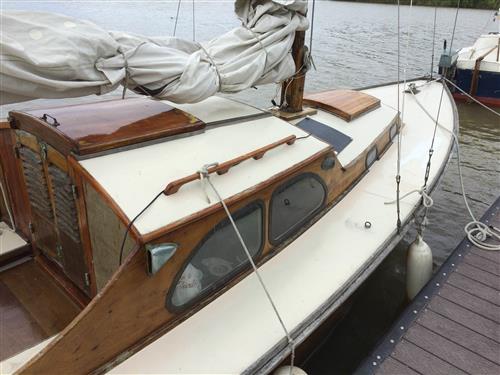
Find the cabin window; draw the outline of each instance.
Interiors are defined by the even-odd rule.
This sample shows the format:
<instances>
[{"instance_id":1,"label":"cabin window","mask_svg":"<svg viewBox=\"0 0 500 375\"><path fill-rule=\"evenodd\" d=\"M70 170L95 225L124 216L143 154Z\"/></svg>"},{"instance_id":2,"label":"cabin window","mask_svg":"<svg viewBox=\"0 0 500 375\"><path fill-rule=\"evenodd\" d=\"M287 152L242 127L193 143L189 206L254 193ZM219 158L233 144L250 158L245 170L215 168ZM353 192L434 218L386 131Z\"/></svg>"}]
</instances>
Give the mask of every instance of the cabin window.
<instances>
[{"instance_id":1,"label":"cabin window","mask_svg":"<svg viewBox=\"0 0 500 375\"><path fill-rule=\"evenodd\" d=\"M218 289L249 263L248 259L242 246L229 219L225 219L214 227L205 237L193 252L188 262L176 278L167 301L167 306L174 311L182 309L192 304L196 301ZM255 202L232 214L234 221L252 257L256 258L261 252L263 245L263 203Z\"/></svg>"},{"instance_id":2,"label":"cabin window","mask_svg":"<svg viewBox=\"0 0 500 375\"><path fill-rule=\"evenodd\" d=\"M311 174L304 174L296 177L279 187L275 190L271 199L270 208L270 243L277 244L290 236L300 229L301 225L310 219L313 215L319 211L324 204L326 197L326 189L323 182L317 175Z\"/></svg>"},{"instance_id":3,"label":"cabin window","mask_svg":"<svg viewBox=\"0 0 500 375\"><path fill-rule=\"evenodd\" d=\"M397 134L397 123L394 123L390 128L390 138L391 142L393 142Z\"/></svg>"},{"instance_id":4,"label":"cabin window","mask_svg":"<svg viewBox=\"0 0 500 375\"><path fill-rule=\"evenodd\" d=\"M377 160L378 156L378 152L376 147L374 147L367 153L366 160L366 167L367 169L370 168L373 163Z\"/></svg>"}]
</instances>

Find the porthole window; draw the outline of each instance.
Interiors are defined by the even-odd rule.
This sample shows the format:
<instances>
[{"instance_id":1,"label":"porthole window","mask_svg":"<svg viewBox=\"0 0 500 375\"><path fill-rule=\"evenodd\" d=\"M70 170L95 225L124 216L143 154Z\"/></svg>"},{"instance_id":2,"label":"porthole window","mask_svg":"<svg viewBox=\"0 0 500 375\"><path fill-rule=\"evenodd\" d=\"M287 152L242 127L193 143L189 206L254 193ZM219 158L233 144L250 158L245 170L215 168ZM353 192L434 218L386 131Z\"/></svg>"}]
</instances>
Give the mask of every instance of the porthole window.
<instances>
[{"instance_id":1,"label":"porthole window","mask_svg":"<svg viewBox=\"0 0 500 375\"><path fill-rule=\"evenodd\" d=\"M180 310L192 304L203 297L213 292L224 284L233 276L249 263L248 259L229 219L225 219L214 227L205 237L194 251L188 262L177 276L167 299L167 306L172 310ZM253 259L259 255L263 246L263 204L254 202L233 214L233 219Z\"/></svg>"},{"instance_id":2,"label":"porthole window","mask_svg":"<svg viewBox=\"0 0 500 375\"><path fill-rule=\"evenodd\" d=\"M373 163L377 160L378 156L378 152L376 147L373 147L368 153L366 157L366 167L367 169L370 168Z\"/></svg>"},{"instance_id":3,"label":"porthole window","mask_svg":"<svg viewBox=\"0 0 500 375\"><path fill-rule=\"evenodd\" d=\"M391 142L393 142L397 134L397 123L394 123L390 128L389 132L390 134L390 138Z\"/></svg>"},{"instance_id":4,"label":"porthole window","mask_svg":"<svg viewBox=\"0 0 500 375\"><path fill-rule=\"evenodd\" d=\"M313 174L304 174L292 179L276 189L272 196L270 204L270 243L277 244L293 234L316 213L321 209L324 204L326 197L326 190L324 184L320 178Z\"/></svg>"}]
</instances>

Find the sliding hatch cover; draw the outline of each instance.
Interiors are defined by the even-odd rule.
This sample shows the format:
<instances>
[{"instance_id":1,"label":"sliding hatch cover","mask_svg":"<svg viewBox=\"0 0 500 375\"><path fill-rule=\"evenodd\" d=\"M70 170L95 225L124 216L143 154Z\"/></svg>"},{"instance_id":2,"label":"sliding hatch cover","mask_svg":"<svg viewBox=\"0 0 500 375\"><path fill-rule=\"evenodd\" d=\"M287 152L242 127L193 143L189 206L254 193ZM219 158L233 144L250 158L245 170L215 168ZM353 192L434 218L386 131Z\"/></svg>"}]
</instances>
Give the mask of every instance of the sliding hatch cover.
<instances>
[{"instance_id":1,"label":"sliding hatch cover","mask_svg":"<svg viewBox=\"0 0 500 375\"><path fill-rule=\"evenodd\" d=\"M330 144L337 153L339 153L352 142L352 138L341 132L322 123L307 117L298 123L297 122L296 126L305 131Z\"/></svg>"}]
</instances>

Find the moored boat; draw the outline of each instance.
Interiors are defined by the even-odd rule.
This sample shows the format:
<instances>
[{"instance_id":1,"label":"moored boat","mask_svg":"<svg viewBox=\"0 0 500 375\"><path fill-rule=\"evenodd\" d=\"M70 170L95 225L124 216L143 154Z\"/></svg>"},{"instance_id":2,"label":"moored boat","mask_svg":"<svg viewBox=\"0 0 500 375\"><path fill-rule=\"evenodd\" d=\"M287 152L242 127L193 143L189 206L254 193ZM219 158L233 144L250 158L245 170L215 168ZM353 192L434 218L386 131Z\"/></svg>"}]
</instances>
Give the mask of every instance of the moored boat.
<instances>
[{"instance_id":1,"label":"moored boat","mask_svg":"<svg viewBox=\"0 0 500 375\"><path fill-rule=\"evenodd\" d=\"M476 40L472 46L462 48L455 53L447 52L442 56L440 63L440 68L445 77L451 80L450 88L455 98L462 101L469 101L469 95L482 103L491 106L500 106L500 32L490 32L492 33L482 35ZM498 12L497 12L496 18L499 19Z\"/></svg>"},{"instance_id":2,"label":"moored boat","mask_svg":"<svg viewBox=\"0 0 500 375\"><path fill-rule=\"evenodd\" d=\"M18 333L18 339L2 345L2 371L24 373L247 373L271 372L339 312L351 295L393 248L421 205L421 194L411 194L399 200L399 216L394 202L398 164L401 194L413 191L433 191L451 154L458 118L450 92L441 82L417 80L406 85L394 83L358 90L334 90L302 96L299 78L284 84L284 106L269 112L214 95L197 103L178 104L165 99L135 98L12 112L0 127L2 179L11 213L1 213L31 245L32 257L5 263L0 279L17 319L16 325L2 321L4 332ZM403 147L397 148L398 136L404 140ZM402 114L397 111L402 100L405 104Z\"/></svg>"}]
</instances>

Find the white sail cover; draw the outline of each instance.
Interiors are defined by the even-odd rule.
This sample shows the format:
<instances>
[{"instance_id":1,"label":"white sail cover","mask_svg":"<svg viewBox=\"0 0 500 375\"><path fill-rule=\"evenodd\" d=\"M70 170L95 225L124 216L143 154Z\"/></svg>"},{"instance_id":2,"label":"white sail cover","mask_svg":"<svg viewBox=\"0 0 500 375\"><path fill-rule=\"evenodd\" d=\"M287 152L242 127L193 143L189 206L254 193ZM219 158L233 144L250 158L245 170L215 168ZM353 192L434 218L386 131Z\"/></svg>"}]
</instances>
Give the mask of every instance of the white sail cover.
<instances>
[{"instance_id":1,"label":"white sail cover","mask_svg":"<svg viewBox=\"0 0 500 375\"><path fill-rule=\"evenodd\" d=\"M105 93L115 89L121 84L138 92L179 103L198 102L218 92L237 92L252 86L282 81L295 73L295 66L290 52L296 31L307 30L307 0L236 0L234 10L242 22L241 26L208 42L199 43L172 37L147 37L119 32L109 32L90 22L52 13L17 11L5 11L0 15L2 27L0 38L1 63L0 78L0 104L10 103L39 98L63 98Z\"/></svg>"}]
</instances>

